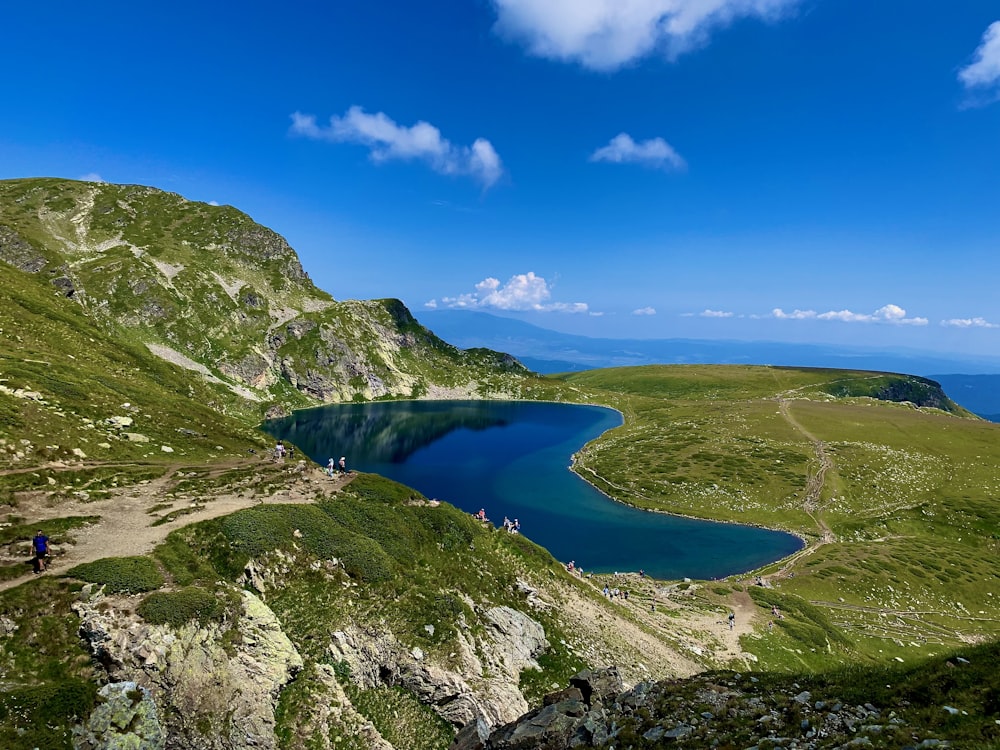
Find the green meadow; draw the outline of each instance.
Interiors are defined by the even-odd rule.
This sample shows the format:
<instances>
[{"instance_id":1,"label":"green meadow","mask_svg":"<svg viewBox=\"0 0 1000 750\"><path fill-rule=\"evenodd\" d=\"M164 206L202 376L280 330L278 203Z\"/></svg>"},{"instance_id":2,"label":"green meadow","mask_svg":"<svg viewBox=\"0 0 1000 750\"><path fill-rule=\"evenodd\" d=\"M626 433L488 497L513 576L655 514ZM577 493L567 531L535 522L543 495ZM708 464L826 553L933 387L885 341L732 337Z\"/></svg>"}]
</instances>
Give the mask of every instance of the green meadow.
<instances>
[{"instance_id":1,"label":"green meadow","mask_svg":"<svg viewBox=\"0 0 1000 750\"><path fill-rule=\"evenodd\" d=\"M809 544L803 552L760 571L774 594L809 604L822 614L830 634L819 642L795 630L789 619L776 621L776 637L749 640L745 646L774 668L816 668L853 661L915 660L961 645L994 640L1000 632L1000 523L999 426L973 417L919 378L866 372L741 366L664 366L591 371L562 376L568 390L552 389L550 397L603 403L620 409L626 423L585 447L576 458L575 469L614 499L648 509L786 530L801 535ZM905 400L884 400L909 396L932 407ZM742 579L753 589L754 576Z\"/></svg>"}]
</instances>

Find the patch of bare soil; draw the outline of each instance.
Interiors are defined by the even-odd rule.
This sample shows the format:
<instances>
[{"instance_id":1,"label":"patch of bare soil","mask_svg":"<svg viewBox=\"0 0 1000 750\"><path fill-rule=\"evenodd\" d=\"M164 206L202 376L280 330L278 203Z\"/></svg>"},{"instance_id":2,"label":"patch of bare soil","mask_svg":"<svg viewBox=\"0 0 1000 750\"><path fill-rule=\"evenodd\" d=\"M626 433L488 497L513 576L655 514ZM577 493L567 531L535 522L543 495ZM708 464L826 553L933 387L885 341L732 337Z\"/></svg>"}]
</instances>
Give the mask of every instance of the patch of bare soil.
<instances>
[{"instance_id":1,"label":"patch of bare soil","mask_svg":"<svg viewBox=\"0 0 1000 750\"><path fill-rule=\"evenodd\" d=\"M40 492L20 496L16 512L29 524L44 530L47 520L72 516L100 516L100 522L70 532L73 544L53 545L49 570L64 571L76 565L107 557L148 555L171 531L188 524L222 516L260 503L283 504L307 503L334 494L350 481L351 475L329 477L321 470L304 462L273 462L267 459L255 458L205 465L177 464L164 466L162 475L155 479L115 490L105 499L86 501L76 499L53 502L48 493ZM26 576L0 582L0 592L18 585L33 577L26 565ZM22 556L0 561L6 563L23 561L30 552L26 543Z\"/></svg>"},{"instance_id":2,"label":"patch of bare soil","mask_svg":"<svg viewBox=\"0 0 1000 750\"><path fill-rule=\"evenodd\" d=\"M593 586L595 595L583 595L575 587L566 585L559 592L559 605L568 631L574 636L588 662L599 665L616 664L626 681L634 683L642 680L689 676L713 668L746 669L755 659L740 646L740 637L753 632L758 616L756 606L746 592L735 592L727 603L728 608L710 604L696 595L697 583L685 588L678 584L667 584L634 574L621 574L617 576L597 575L585 580ZM605 585L620 592L618 596L605 597L602 592ZM728 620L730 610L736 615L731 629Z\"/></svg>"}]
</instances>

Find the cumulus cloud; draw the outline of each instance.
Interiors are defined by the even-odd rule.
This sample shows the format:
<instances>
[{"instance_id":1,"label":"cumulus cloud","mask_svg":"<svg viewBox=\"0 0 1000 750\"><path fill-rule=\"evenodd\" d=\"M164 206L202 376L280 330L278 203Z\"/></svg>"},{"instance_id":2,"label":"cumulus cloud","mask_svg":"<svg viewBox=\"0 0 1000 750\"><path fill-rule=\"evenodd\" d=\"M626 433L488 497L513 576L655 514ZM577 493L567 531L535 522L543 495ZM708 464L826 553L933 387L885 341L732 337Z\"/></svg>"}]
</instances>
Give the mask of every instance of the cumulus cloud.
<instances>
[{"instance_id":1,"label":"cumulus cloud","mask_svg":"<svg viewBox=\"0 0 1000 750\"><path fill-rule=\"evenodd\" d=\"M889 304L880 308L873 313L856 313L849 310L831 311L819 313L813 310L801 310L797 309L791 312L786 312L780 308L772 309L772 317L784 320L802 320L811 319L828 320L852 323L858 322L865 323L885 323L897 325L908 325L923 326L928 324L928 319L919 317L907 317L905 309L893 304Z\"/></svg>"},{"instance_id":2,"label":"cumulus cloud","mask_svg":"<svg viewBox=\"0 0 1000 750\"><path fill-rule=\"evenodd\" d=\"M100 183L104 183L105 181L101 176L101 175L95 172L91 172L81 176L78 178L80 181Z\"/></svg>"},{"instance_id":3,"label":"cumulus cloud","mask_svg":"<svg viewBox=\"0 0 1000 750\"><path fill-rule=\"evenodd\" d=\"M590 158L591 162L634 163L649 167L668 170L682 170L687 167L684 160L669 143L659 137L639 142L634 141L627 133L621 133L613 138L608 144L594 151Z\"/></svg>"},{"instance_id":4,"label":"cumulus cloud","mask_svg":"<svg viewBox=\"0 0 1000 750\"><path fill-rule=\"evenodd\" d=\"M524 45L530 54L544 58L578 63L588 68L604 71L614 70L649 55L662 54L672 60L685 52L706 44L713 31L741 18L777 19L799 4L800 0L544 0L492 0L497 12L496 32L510 41Z\"/></svg>"},{"instance_id":5,"label":"cumulus cloud","mask_svg":"<svg viewBox=\"0 0 1000 750\"><path fill-rule=\"evenodd\" d=\"M734 313L725 311L721 311L706 309L702 312L698 314L702 317L713 318L729 318L734 316Z\"/></svg>"},{"instance_id":6,"label":"cumulus cloud","mask_svg":"<svg viewBox=\"0 0 1000 750\"><path fill-rule=\"evenodd\" d=\"M497 278L489 277L475 285L474 291L462 294L455 297L442 297L441 301L431 300L424 306L434 309L440 306L458 309L474 309L491 308L500 310L517 311L588 313L590 308L583 302L568 303L551 301L552 291L550 286L543 277L537 276L533 271L528 273L514 275L504 285Z\"/></svg>"},{"instance_id":7,"label":"cumulus cloud","mask_svg":"<svg viewBox=\"0 0 1000 750\"><path fill-rule=\"evenodd\" d=\"M1000 21L996 21L989 26L983 35L981 43L975 52L973 62L959 71L958 78L966 89L982 91L993 89L1000 95Z\"/></svg>"},{"instance_id":8,"label":"cumulus cloud","mask_svg":"<svg viewBox=\"0 0 1000 750\"><path fill-rule=\"evenodd\" d=\"M941 326L964 328L1000 328L1000 324L992 323L981 317L973 318L955 319L941 320Z\"/></svg>"},{"instance_id":9,"label":"cumulus cloud","mask_svg":"<svg viewBox=\"0 0 1000 750\"><path fill-rule=\"evenodd\" d=\"M411 126L399 125L384 113L369 114L358 106L353 106L342 116L332 116L327 126L318 124L315 116L296 112L291 115L292 123L290 130L291 134L317 140L363 144L370 149L370 157L376 164L392 160L423 161L438 173L472 177L488 189L502 177L504 170L500 157L490 142L482 138L476 139L471 146L456 146L443 137L439 129L423 120Z\"/></svg>"},{"instance_id":10,"label":"cumulus cloud","mask_svg":"<svg viewBox=\"0 0 1000 750\"><path fill-rule=\"evenodd\" d=\"M650 306L646 306L635 310L631 313L636 316L651 316L656 315L656 309Z\"/></svg>"}]
</instances>

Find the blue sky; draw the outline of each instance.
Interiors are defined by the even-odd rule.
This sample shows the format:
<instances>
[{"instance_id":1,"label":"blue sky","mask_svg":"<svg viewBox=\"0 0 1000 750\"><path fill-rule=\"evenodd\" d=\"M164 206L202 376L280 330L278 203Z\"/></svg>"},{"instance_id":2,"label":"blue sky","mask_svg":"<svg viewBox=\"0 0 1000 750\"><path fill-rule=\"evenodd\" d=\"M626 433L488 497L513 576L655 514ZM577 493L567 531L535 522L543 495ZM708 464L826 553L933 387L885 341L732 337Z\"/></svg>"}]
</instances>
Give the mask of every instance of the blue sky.
<instances>
[{"instance_id":1,"label":"blue sky","mask_svg":"<svg viewBox=\"0 0 1000 750\"><path fill-rule=\"evenodd\" d=\"M1000 337L1000 4L976 0L950 4L895 0L468 0L208 4L72 3L61 1L6 7L0 83L0 177L57 176L154 185L196 200L233 204L288 238L315 282L338 298L399 297L416 313L456 306L518 317L546 327L594 336L725 338L907 346L935 351L996 354Z\"/></svg>"}]
</instances>

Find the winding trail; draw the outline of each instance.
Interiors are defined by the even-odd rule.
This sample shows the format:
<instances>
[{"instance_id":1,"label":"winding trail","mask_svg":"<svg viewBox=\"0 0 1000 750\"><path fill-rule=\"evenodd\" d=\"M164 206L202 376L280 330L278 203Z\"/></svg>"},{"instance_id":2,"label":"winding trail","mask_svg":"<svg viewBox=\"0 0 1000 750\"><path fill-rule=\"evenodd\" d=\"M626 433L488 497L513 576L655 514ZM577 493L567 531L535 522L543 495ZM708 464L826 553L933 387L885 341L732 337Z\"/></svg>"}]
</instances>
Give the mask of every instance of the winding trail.
<instances>
[{"instance_id":1,"label":"winding trail","mask_svg":"<svg viewBox=\"0 0 1000 750\"><path fill-rule=\"evenodd\" d=\"M837 538L821 516L822 507L821 498L827 472L833 469L833 463L825 443L809 431L794 417L789 407L789 401L783 396L778 396L777 401L781 415L791 427L801 434L812 444L818 465L816 471L808 477L805 494L801 508L817 526L820 535L818 539L787 558L775 577L786 577L791 567L801 559L812 554L823 545L835 542Z\"/></svg>"},{"instance_id":2,"label":"winding trail","mask_svg":"<svg viewBox=\"0 0 1000 750\"><path fill-rule=\"evenodd\" d=\"M100 516L99 522L66 532L72 543L53 544L48 570L64 571L76 565L108 557L148 555L171 531L189 524L223 516L259 504L302 504L335 493L351 480L352 475L329 477L319 468L301 463L275 463L266 458L228 460L210 464L161 464L164 473L154 479L114 490L109 498L90 501L77 499L52 502L50 491L20 493L17 512L26 523L44 529L47 521L70 516ZM30 543L9 545L7 554L0 556L0 563L27 563ZM26 564L25 575L0 582L0 593L35 578ZM36 472L42 470L74 473L85 466L50 465L28 469ZM233 481L217 488L197 489L197 485L224 478L233 473ZM179 483L195 472L199 481L193 490L182 490ZM85 468L127 466L123 464L87 462ZM19 468L0 472L1 475L26 472Z\"/></svg>"}]
</instances>

